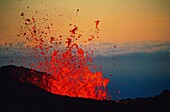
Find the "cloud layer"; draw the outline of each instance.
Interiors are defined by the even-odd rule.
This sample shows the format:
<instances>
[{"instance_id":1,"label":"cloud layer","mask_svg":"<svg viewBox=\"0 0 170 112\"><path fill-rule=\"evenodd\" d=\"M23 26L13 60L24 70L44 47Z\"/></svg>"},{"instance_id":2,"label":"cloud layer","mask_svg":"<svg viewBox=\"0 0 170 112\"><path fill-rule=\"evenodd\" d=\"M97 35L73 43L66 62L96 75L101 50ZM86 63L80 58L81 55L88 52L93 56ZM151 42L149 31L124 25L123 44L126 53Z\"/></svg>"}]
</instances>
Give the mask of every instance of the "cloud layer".
<instances>
[{"instance_id":1,"label":"cloud layer","mask_svg":"<svg viewBox=\"0 0 170 112\"><path fill-rule=\"evenodd\" d=\"M121 55L125 55L135 53L163 53L170 52L170 40L169 42L151 41L143 41L139 42L126 42L114 43L100 43L93 45L86 45L86 47L86 51L88 48L93 49L95 57L96 56L108 56ZM0 55L3 56L11 56L15 53L17 55L29 55L30 51L31 53L32 51L33 50L26 48L21 44L21 45L17 47L18 46L1 46L0 49ZM85 47L81 46L81 47L85 48ZM9 50L6 50L7 49Z\"/></svg>"},{"instance_id":2,"label":"cloud layer","mask_svg":"<svg viewBox=\"0 0 170 112\"><path fill-rule=\"evenodd\" d=\"M100 43L95 45L96 49L95 55L107 56L118 55L122 55L134 53L156 53L160 52L161 53L166 52L170 52L170 42L164 42L152 41L149 41L145 42L123 42L115 44L111 43Z\"/></svg>"}]
</instances>

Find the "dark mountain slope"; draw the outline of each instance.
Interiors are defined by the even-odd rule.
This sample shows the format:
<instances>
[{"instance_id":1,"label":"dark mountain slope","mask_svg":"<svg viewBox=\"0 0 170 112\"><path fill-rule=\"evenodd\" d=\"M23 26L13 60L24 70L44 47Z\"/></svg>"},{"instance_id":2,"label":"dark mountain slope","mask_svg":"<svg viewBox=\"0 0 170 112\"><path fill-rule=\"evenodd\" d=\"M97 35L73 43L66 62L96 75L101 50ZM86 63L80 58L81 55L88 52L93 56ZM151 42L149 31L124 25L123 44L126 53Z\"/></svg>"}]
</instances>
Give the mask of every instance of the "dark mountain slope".
<instances>
[{"instance_id":1,"label":"dark mountain slope","mask_svg":"<svg viewBox=\"0 0 170 112\"><path fill-rule=\"evenodd\" d=\"M161 111L159 112L165 111L169 112L170 108L169 109L170 99L170 93L169 91L165 91L160 95L155 97L144 99L134 99L124 100L120 101L117 103L113 101L99 101L90 99L78 98L74 98L65 96L55 95L49 92L42 89L35 85L28 82L23 78L22 77L23 81L19 81L21 80L19 78L23 76L34 75L33 78L37 77L40 81L38 82L41 83L40 79L44 76L49 76L50 78L50 75L45 73L39 72L29 69L22 67L18 67L10 65L9 66L5 66L0 68L0 102L1 100L0 109L4 111L3 112L7 111L7 112L11 111L16 112L20 111L25 112L25 111L34 112L34 111L38 112L45 111L66 112L70 111L85 112L89 111L90 112L140 112L157 111Z\"/></svg>"}]
</instances>

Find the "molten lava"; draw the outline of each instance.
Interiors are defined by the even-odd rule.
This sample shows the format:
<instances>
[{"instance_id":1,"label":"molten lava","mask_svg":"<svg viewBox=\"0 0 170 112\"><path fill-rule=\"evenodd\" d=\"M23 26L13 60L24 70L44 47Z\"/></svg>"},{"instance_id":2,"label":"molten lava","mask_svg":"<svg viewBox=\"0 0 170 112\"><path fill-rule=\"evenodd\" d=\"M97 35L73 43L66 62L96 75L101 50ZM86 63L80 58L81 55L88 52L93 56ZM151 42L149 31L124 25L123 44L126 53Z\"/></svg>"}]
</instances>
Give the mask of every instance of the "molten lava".
<instances>
[{"instance_id":1,"label":"molten lava","mask_svg":"<svg viewBox=\"0 0 170 112\"><path fill-rule=\"evenodd\" d=\"M102 71L93 73L90 69L88 64L86 63L91 61L92 60L88 55L88 54L85 55L84 51L80 48L79 48L77 44L72 44L72 46L63 53L60 53L56 51L54 51L50 60L39 63L39 68L44 68L45 66L46 71L52 74L53 78L50 79L52 80L48 80L48 88L43 88L55 94L65 95L69 96L76 97L90 98L100 100L107 99L107 92L106 87L109 81L109 79L105 78L102 77ZM75 47L77 51L76 54L72 52L73 47ZM34 79L34 84L38 83L38 79L37 82ZM37 86L43 87L41 85L41 84Z\"/></svg>"},{"instance_id":2,"label":"molten lava","mask_svg":"<svg viewBox=\"0 0 170 112\"><path fill-rule=\"evenodd\" d=\"M51 36L49 38L47 34L50 32L50 27L45 27L45 30L42 30L40 26L39 28L36 23L37 22L36 18L29 19L31 18L24 19L26 18L24 13L21 13L21 16L27 24L23 27L21 27L26 29L21 29L20 36L25 37L26 43L29 43L26 48L33 48L32 51L36 55L32 55L33 58L41 61L36 62L30 62L30 68L37 70L42 70L46 72L51 74L51 76L47 76L43 75L42 76L32 75L23 75L20 79L25 82L26 81L36 85L52 93L56 94L65 95L73 97L79 97L95 99L99 100L108 99L107 87L106 87L109 82L109 78L104 78L102 75L102 69L98 70L97 66L92 64L93 60L92 56L94 52L87 51L80 48L78 44L75 43L75 40L81 39L82 35L77 33L78 28L77 26L71 30L70 29L71 36L67 38L67 40L63 43L68 45L64 49L60 49L63 44L62 37L64 36L60 35L59 37ZM84 40L84 42L93 40L95 38L99 38L92 35L88 40ZM98 26L99 20L96 21L96 28L99 32ZM49 52L51 52L50 57ZM94 69L94 71L91 70ZM52 22L51 25L52 27Z\"/></svg>"}]
</instances>

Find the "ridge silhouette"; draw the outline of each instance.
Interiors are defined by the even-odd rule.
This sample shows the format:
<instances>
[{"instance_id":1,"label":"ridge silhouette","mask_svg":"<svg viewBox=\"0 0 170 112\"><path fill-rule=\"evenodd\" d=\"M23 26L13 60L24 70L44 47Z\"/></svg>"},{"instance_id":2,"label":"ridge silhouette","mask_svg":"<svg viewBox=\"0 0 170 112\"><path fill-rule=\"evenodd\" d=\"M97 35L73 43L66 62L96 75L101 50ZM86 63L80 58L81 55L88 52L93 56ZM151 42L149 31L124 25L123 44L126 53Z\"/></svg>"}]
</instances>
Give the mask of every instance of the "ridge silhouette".
<instances>
[{"instance_id":1,"label":"ridge silhouette","mask_svg":"<svg viewBox=\"0 0 170 112\"><path fill-rule=\"evenodd\" d=\"M40 77L44 75L49 75L49 74L33 70L23 67L19 67L12 65L7 65L9 66L4 66L0 68L0 90L1 88L0 97L1 101L0 108L2 110L5 112L21 112L19 111L26 112L42 112L46 111L48 112L52 111L61 112L66 112L70 111L75 112L150 112L169 112L170 110L170 91L168 90L163 91L160 95L152 97L146 98L127 99L118 101L119 102L113 101L109 101L105 100L101 101L97 100L81 98L75 98L66 96L56 95L49 92L40 88L37 86L28 82L23 82L19 80L19 77L23 75L31 75L31 73L34 73L35 77Z\"/></svg>"}]
</instances>

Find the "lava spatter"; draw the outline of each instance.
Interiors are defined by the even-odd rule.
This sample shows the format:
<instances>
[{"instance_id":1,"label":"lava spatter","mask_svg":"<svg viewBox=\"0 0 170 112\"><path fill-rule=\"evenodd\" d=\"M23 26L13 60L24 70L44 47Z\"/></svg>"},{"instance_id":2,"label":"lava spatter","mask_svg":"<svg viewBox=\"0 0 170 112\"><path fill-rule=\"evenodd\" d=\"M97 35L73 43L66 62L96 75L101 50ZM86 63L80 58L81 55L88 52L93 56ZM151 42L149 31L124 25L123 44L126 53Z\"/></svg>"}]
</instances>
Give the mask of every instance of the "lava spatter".
<instances>
[{"instance_id":1,"label":"lava spatter","mask_svg":"<svg viewBox=\"0 0 170 112\"><path fill-rule=\"evenodd\" d=\"M41 76L41 79L35 75L25 76L20 78L23 82L26 81L35 84L40 87L54 94L67 95L67 96L88 98L100 100L108 99L107 86L109 82L109 78L104 78L102 75L102 69L98 70L97 66L92 64L93 60L92 55L93 57L93 51L91 52L82 48L77 44L75 42L76 39L81 39L82 35L78 33L78 27L74 25L74 28L70 30L71 36L67 38L64 43L62 39L63 35L62 34L57 37L55 36L51 36L50 31L50 27L54 25L52 23L44 29L40 28L37 23L39 19L33 18L34 17L25 19L25 13L20 14L26 22L30 24L23 24L27 26L22 28L20 33L25 39L29 44L27 48L31 47L32 53L32 57L38 61L29 62L30 64L30 68L37 70L41 70L51 74L51 76ZM91 34L87 41L91 41L95 38L99 38ZM96 24L96 28L99 32L98 26L99 20L95 21ZM42 23L49 20L45 19ZM67 44L64 48L63 44ZM92 72L91 68L95 69Z\"/></svg>"},{"instance_id":2,"label":"lava spatter","mask_svg":"<svg viewBox=\"0 0 170 112\"><path fill-rule=\"evenodd\" d=\"M73 34L75 34L78 29L78 27L74 27L72 30L69 31Z\"/></svg>"},{"instance_id":3,"label":"lava spatter","mask_svg":"<svg viewBox=\"0 0 170 112\"><path fill-rule=\"evenodd\" d=\"M98 27L100 21L98 20L95 21L96 27L96 28L99 32L100 31Z\"/></svg>"}]
</instances>

